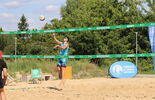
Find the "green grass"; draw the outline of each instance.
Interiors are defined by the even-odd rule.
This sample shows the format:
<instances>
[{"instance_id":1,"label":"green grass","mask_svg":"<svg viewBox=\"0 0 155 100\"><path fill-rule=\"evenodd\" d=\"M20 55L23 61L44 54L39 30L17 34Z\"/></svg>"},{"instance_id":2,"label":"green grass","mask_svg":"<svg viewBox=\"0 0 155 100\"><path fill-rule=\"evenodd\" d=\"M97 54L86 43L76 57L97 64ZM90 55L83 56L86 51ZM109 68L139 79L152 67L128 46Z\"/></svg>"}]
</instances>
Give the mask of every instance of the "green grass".
<instances>
[{"instance_id":1,"label":"green grass","mask_svg":"<svg viewBox=\"0 0 155 100\"><path fill-rule=\"evenodd\" d=\"M138 73L141 74L155 74L155 70L151 70L149 71L145 71Z\"/></svg>"},{"instance_id":2,"label":"green grass","mask_svg":"<svg viewBox=\"0 0 155 100\"><path fill-rule=\"evenodd\" d=\"M31 69L38 68L40 68L41 69L43 73L47 73L51 74L56 77L58 76L57 74L57 70L56 66L57 60L43 59L17 59L17 61L13 60L6 60L6 61L8 65L8 71L10 75L15 76L15 72L21 72L19 73L23 75L30 74L31 74ZM84 78L97 77L104 76L106 71L105 71L102 69L101 69L95 64L90 63L89 60L85 59L80 59L82 60L69 60L68 65L68 66L72 66L73 72L73 78Z\"/></svg>"},{"instance_id":3,"label":"green grass","mask_svg":"<svg viewBox=\"0 0 155 100\"><path fill-rule=\"evenodd\" d=\"M55 77L57 78L58 77L57 73L57 69L56 65L57 63L57 59L54 60L50 59L17 59L16 63L14 59L10 59L8 60L4 60L7 62L8 66L8 71L10 75L15 76L15 72L21 72L19 73L23 75L27 74L31 74L31 69L38 68L40 68L41 69L43 73L47 73L51 74ZM117 59L104 59L100 67L98 65L91 63L90 64L90 59L79 59L81 60L70 59L67 65L72 67L73 74L73 78L83 78L100 77L104 77L108 76L108 70L111 64L117 61L115 60ZM155 74L155 71L150 69L154 68L153 67L153 64L149 64L151 63L146 61L141 61L139 64L139 72L141 74ZM146 63L143 63L144 62Z\"/></svg>"},{"instance_id":4,"label":"green grass","mask_svg":"<svg viewBox=\"0 0 155 100\"><path fill-rule=\"evenodd\" d=\"M54 61L53 63L49 61L51 60L44 60L30 59L17 59L16 61L14 60L6 60L8 67L8 71L10 75L15 76L16 71L17 72L20 72L21 75L26 75L31 74L31 69L39 68L41 69L43 73L52 73L52 66L54 66Z\"/></svg>"}]
</instances>

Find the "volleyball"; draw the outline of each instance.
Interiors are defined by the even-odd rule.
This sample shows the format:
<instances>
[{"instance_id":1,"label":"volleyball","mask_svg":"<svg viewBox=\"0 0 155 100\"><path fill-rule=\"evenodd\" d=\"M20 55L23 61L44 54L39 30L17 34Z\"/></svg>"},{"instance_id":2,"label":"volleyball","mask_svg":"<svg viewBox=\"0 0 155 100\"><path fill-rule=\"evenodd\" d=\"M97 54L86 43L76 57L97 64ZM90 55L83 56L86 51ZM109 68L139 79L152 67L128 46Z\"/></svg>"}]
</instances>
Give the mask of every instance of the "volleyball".
<instances>
[{"instance_id":1,"label":"volleyball","mask_svg":"<svg viewBox=\"0 0 155 100\"><path fill-rule=\"evenodd\" d=\"M45 19L45 17L44 16L40 16L40 21L44 21Z\"/></svg>"}]
</instances>

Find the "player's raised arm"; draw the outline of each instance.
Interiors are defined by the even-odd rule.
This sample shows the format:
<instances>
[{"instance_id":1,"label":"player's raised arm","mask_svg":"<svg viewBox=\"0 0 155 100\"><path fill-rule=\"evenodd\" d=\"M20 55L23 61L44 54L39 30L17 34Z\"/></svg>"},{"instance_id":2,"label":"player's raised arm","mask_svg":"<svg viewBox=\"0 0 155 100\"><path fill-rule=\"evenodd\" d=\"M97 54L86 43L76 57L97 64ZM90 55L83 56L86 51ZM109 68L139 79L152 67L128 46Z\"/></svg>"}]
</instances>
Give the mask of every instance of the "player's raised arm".
<instances>
[{"instance_id":1,"label":"player's raised arm","mask_svg":"<svg viewBox=\"0 0 155 100\"><path fill-rule=\"evenodd\" d=\"M63 49L65 49L69 47L69 44L64 45L66 46L59 46L59 45L56 47Z\"/></svg>"},{"instance_id":2,"label":"player's raised arm","mask_svg":"<svg viewBox=\"0 0 155 100\"><path fill-rule=\"evenodd\" d=\"M52 35L54 40L55 41L58 43L56 44L62 44L62 42L58 40L57 39L55 33Z\"/></svg>"}]
</instances>

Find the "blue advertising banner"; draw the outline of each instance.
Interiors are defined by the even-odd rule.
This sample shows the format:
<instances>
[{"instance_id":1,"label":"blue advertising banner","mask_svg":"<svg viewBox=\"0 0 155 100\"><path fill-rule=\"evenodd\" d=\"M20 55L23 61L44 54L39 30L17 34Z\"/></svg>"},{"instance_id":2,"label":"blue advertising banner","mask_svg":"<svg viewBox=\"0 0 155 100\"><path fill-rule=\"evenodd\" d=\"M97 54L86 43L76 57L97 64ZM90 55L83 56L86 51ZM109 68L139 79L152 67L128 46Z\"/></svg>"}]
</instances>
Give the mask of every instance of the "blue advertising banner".
<instances>
[{"instance_id":1,"label":"blue advertising banner","mask_svg":"<svg viewBox=\"0 0 155 100\"><path fill-rule=\"evenodd\" d=\"M153 53L155 53L155 26L149 26L149 38L151 46L152 52ZM154 69L155 71L155 57L153 57Z\"/></svg>"},{"instance_id":2,"label":"blue advertising banner","mask_svg":"<svg viewBox=\"0 0 155 100\"><path fill-rule=\"evenodd\" d=\"M135 66L136 65L131 62L127 61L120 61L113 63L110 67L109 72L110 76L114 78L131 78L135 76L136 76L137 72L137 67Z\"/></svg>"}]
</instances>

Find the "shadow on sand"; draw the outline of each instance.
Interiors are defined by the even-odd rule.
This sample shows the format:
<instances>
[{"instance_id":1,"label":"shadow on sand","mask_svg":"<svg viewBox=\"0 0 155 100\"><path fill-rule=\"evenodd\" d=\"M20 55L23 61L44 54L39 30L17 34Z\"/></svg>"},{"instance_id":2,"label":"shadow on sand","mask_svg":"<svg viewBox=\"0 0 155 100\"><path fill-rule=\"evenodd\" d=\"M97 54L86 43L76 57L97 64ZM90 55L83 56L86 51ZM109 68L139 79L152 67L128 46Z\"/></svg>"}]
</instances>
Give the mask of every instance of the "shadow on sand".
<instances>
[{"instance_id":1,"label":"shadow on sand","mask_svg":"<svg viewBox=\"0 0 155 100\"><path fill-rule=\"evenodd\" d=\"M47 87L48 89L53 90L62 91L63 89L58 88L54 87Z\"/></svg>"}]
</instances>

